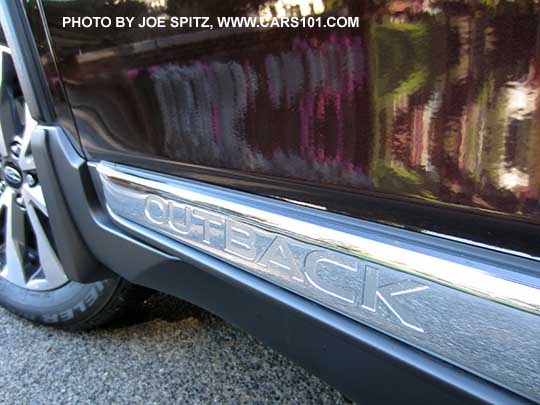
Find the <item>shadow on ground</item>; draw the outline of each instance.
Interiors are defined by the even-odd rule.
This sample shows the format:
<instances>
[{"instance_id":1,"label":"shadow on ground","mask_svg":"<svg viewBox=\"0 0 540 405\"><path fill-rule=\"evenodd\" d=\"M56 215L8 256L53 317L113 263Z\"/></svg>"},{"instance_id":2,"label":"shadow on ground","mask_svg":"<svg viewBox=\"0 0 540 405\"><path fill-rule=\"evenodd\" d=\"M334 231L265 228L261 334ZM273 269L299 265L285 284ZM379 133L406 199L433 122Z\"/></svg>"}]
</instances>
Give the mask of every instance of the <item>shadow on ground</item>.
<instances>
[{"instance_id":1,"label":"shadow on ground","mask_svg":"<svg viewBox=\"0 0 540 405\"><path fill-rule=\"evenodd\" d=\"M175 297L160 293L154 293L136 308L133 309L120 319L104 327L104 329L110 328L111 329L122 328L135 325L146 322L158 320L172 323L182 321L192 317L203 321L216 320L220 319L204 310L188 302Z\"/></svg>"},{"instance_id":2,"label":"shadow on ground","mask_svg":"<svg viewBox=\"0 0 540 405\"><path fill-rule=\"evenodd\" d=\"M3 381L0 393L0 403L120 403L162 404L185 403L196 404L219 403L245 403L338 404L349 403L342 395L284 357L266 347L256 339L207 312L181 300L162 294L156 294L130 313L125 319L110 326L84 333L72 333L34 325L18 318L0 308L0 373Z\"/></svg>"}]
</instances>

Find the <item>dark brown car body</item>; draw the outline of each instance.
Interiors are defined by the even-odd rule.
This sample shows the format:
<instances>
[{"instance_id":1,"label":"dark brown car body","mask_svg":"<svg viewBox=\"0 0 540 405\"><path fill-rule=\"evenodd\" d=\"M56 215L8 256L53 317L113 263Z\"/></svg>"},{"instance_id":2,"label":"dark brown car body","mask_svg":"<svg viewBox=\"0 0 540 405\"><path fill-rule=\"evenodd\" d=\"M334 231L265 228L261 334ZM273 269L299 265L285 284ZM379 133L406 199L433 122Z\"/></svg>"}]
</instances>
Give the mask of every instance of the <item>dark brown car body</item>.
<instances>
[{"instance_id":1,"label":"dark brown car body","mask_svg":"<svg viewBox=\"0 0 540 405\"><path fill-rule=\"evenodd\" d=\"M350 215L537 255L536 226L540 219L540 143L538 9L533 1L505 2L325 1L323 15L360 17L359 28L229 29L63 28L63 16L134 16L140 22L144 16L250 16L273 4L258 1L169 1L158 7L135 1L111 2L86 1L42 2L56 58L56 65L48 52L37 7L28 7L36 38L41 38L51 88L56 88L57 107L74 136L79 136L86 154L93 159L108 159L155 169L260 194L313 204Z\"/></svg>"}]
</instances>

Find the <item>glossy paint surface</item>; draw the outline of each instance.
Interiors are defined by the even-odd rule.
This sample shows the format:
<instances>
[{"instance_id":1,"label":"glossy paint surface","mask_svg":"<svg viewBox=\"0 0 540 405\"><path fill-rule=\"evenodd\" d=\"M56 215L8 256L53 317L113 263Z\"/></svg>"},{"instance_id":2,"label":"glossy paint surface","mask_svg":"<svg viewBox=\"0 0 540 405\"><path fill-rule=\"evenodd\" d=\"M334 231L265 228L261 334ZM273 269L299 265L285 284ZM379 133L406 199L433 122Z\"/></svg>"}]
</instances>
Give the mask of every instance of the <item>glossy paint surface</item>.
<instances>
[{"instance_id":1,"label":"glossy paint surface","mask_svg":"<svg viewBox=\"0 0 540 405\"><path fill-rule=\"evenodd\" d=\"M85 150L91 158L123 162L271 196L286 198L365 218L441 233L539 255L530 227L525 239L517 228L502 235L489 218L540 223L540 106L540 58L538 52L538 9L533 1L363 1L331 0L281 1L43 1L59 69ZM357 28L173 29L70 29L61 27L62 16L221 16L256 16L271 13L283 15L357 16L361 20ZM395 210L404 201L408 209ZM459 214L471 219L465 225Z\"/></svg>"}]
</instances>

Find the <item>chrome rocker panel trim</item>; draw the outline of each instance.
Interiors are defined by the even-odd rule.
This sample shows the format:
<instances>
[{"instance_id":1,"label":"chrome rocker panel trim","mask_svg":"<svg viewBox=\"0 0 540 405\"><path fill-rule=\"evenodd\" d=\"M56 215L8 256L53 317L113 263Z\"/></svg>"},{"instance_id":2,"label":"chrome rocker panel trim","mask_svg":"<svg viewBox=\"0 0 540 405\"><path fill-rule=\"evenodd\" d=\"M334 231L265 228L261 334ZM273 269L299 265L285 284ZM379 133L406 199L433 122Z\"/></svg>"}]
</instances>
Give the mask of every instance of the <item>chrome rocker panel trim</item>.
<instances>
[{"instance_id":1,"label":"chrome rocker panel trim","mask_svg":"<svg viewBox=\"0 0 540 405\"><path fill-rule=\"evenodd\" d=\"M358 321L531 398L540 399L540 382L536 377L540 364L540 343L537 332L540 326L540 262L516 257L375 224L288 203L102 162L97 167L109 213L116 222L127 228L134 223L198 249Z\"/></svg>"}]
</instances>

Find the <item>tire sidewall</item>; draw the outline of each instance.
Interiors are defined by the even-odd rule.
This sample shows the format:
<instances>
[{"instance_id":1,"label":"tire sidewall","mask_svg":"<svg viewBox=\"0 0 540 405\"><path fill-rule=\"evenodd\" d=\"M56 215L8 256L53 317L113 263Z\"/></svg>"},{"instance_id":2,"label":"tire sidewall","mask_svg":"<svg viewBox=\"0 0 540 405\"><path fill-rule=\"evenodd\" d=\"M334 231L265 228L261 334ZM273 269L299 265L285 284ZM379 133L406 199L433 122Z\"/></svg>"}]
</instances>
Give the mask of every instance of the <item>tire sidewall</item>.
<instances>
[{"instance_id":1,"label":"tire sidewall","mask_svg":"<svg viewBox=\"0 0 540 405\"><path fill-rule=\"evenodd\" d=\"M60 327L68 327L85 322L101 311L107 304L115 292L120 282L120 278L113 278L88 284L83 284L71 281L59 288L49 291L34 291L20 287L0 277L0 304L10 311L37 323Z\"/></svg>"}]
</instances>

